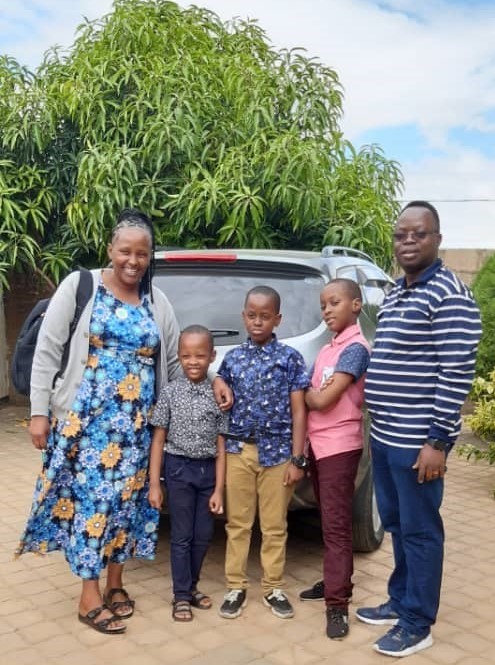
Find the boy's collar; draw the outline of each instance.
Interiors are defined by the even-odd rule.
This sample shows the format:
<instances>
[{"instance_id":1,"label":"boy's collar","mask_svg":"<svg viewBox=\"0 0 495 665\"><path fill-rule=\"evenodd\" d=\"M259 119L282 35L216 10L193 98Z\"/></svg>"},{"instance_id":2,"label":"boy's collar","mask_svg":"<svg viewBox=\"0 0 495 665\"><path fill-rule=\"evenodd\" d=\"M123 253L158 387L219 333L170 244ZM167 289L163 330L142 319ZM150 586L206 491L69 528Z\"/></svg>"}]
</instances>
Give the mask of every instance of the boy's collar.
<instances>
[{"instance_id":1,"label":"boy's collar","mask_svg":"<svg viewBox=\"0 0 495 665\"><path fill-rule=\"evenodd\" d=\"M345 342L357 334L361 332L359 325L356 323L348 326L334 336L331 341L331 344L341 344Z\"/></svg>"},{"instance_id":2,"label":"boy's collar","mask_svg":"<svg viewBox=\"0 0 495 665\"><path fill-rule=\"evenodd\" d=\"M269 341L262 345L256 344L248 335L247 340L247 342L249 346L253 348L264 349L268 349L275 345L277 341L277 337L275 333L272 333L271 339Z\"/></svg>"}]
</instances>

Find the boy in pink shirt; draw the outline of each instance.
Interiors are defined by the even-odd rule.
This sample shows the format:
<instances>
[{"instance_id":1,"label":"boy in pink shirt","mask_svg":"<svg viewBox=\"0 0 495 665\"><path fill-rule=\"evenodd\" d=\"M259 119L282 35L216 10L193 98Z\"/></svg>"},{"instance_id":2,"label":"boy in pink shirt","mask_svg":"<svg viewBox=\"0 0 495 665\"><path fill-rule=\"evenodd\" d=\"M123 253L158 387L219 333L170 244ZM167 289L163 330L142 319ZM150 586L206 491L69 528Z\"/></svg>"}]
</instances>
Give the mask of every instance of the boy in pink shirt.
<instances>
[{"instance_id":1,"label":"boy in pink shirt","mask_svg":"<svg viewBox=\"0 0 495 665\"><path fill-rule=\"evenodd\" d=\"M323 583L317 583L313 589L302 592L302 599L309 599L315 588L323 586L327 620L327 634L329 638L344 638L348 633L348 605L352 592L353 557L352 546L352 504L355 480L363 445L362 408L364 397L364 377L369 361L370 348L357 323L362 304L360 288L354 281L347 279L334 279L322 289L320 296L322 316L330 331L336 333L331 342L322 348L316 359L310 388L304 397L309 410L308 421L309 454L311 474L320 509L324 546Z\"/></svg>"}]
</instances>

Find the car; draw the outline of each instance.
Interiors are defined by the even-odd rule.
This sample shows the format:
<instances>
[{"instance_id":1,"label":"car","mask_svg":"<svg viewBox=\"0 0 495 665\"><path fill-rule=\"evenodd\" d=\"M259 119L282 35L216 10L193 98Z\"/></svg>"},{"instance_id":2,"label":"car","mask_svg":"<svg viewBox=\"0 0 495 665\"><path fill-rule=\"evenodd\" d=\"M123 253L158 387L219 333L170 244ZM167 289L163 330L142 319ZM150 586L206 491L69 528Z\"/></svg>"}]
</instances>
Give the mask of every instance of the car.
<instances>
[{"instance_id":1,"label":"car","mask_svg":"<svg viewBox=\"0 0 495 665\"><path fill-rule=\"evenodd\" d=\"M214 337L217 356L212 369L213 375L226 352L244 341L246 337L241 314L246 293L251 287L262 284L272 286L281 294L282 321L277 330L279 340L297 349L303 356L308 367L312 366L319 350L331 337L321 317L319 295L321 288L333 278L342 277L353 279L361 286L363 305L359 320L360 328L371 344L375 333L377 312L385 295L393 284L392 279L363 252L350 248L335 246L324 246L321 252L261 249L230 249L214 250L170 249L156 250L154 284L164 292L172 303L181 328L194 324L201 324L209 328ZM353 546L356 551L370 552L379 547L383 538L383 530L376 506L367 433L365 445L357 477L353 505ZM306 478L298 483L289 510L316 508L316 502L310 480Z\"/></svg>"}]
</instances>

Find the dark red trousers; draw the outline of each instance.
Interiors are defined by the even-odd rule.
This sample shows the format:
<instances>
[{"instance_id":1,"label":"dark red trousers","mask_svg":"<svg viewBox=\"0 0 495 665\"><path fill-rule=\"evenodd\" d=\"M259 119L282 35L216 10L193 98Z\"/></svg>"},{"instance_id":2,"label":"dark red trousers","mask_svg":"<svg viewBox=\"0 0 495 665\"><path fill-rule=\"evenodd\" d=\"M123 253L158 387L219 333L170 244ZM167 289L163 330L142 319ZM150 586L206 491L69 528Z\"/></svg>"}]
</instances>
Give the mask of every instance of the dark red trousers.
<instances>
[{"instance_id":1,"label":"dark red trousers","mask_svg":"<svg viewBox=\"0 0 495 665\"><path fill-rule=\"evenodd\" d=\"M314 456L310 450L310 466L315 494L320 508L322 531L324 546L323 574L326 605L346 609L352 594L353 555L352 544L352 506L355 480L362 450L355 450L315 460Z\"/></svg>"}]
</instances>

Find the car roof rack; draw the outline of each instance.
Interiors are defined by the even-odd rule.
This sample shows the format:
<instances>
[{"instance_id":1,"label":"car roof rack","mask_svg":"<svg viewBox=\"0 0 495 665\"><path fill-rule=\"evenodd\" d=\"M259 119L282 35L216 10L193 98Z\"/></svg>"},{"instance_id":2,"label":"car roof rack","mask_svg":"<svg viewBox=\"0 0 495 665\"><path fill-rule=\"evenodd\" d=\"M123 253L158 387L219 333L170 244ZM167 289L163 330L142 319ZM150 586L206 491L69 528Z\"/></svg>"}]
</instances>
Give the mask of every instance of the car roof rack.
<instances>
[{"instance_id":1,"label":"car roof rack","mask_svg":"<svg viewBox=\"0 0 495 665\"><path fill-rule=\"evenodd\" d=\"M323 258L328 258L334 256L341 256L358 257L363 258L371 262L373 261L370 256L360 250L353 248L339 246L335 246L327 245L322 248L321 254Z\"/></svg>"}]
</instances>

